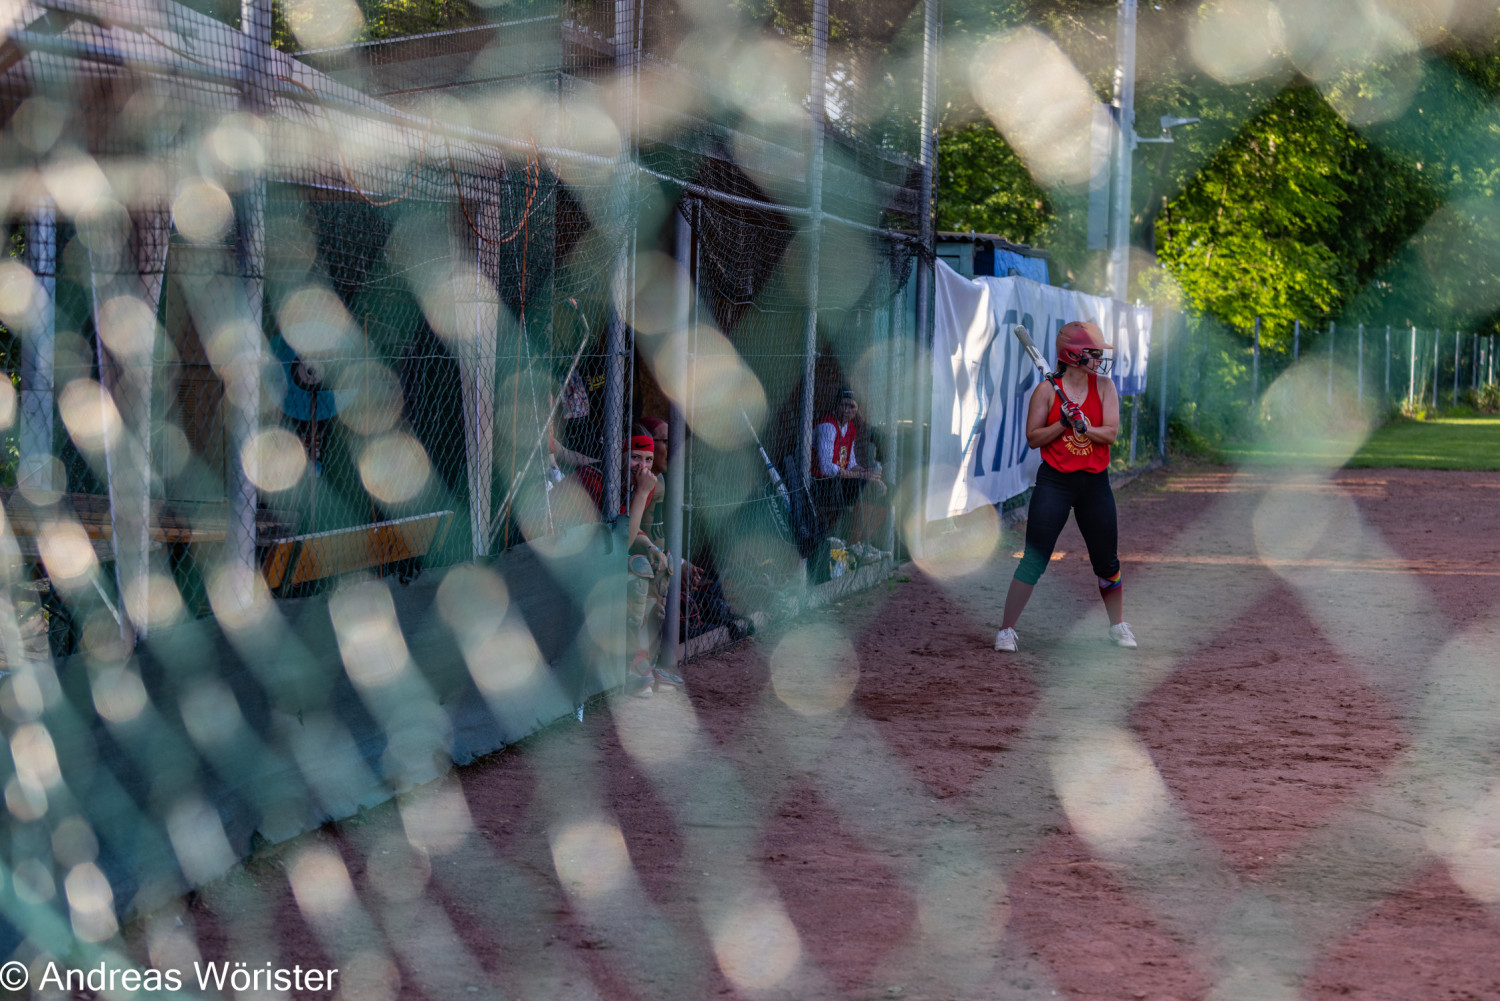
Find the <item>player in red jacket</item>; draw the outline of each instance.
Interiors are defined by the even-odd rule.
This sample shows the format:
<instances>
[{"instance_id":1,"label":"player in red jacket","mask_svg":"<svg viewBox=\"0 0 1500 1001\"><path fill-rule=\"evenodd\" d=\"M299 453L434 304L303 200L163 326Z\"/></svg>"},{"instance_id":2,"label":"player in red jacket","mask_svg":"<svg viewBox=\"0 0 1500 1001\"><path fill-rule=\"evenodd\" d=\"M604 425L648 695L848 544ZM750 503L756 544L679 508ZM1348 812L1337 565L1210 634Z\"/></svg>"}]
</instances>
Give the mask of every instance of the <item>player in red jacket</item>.
<instances>
[{"instance_id":1,"label":"player in red jacket","mask_svg":"<svg viewBox=\"0 0 1500 1001\"><path fill-rule=\"evenodd\" d=\"M889 555L869 543L869 535L879 527L881 516L863 496L871 489L877 497L886 493L879 462L861 464L855 449L861 430L858 405L852 390L842 387L832 414L824 416L814 428L813 472L812 484L815 501L823 510L855 509L851 531L851 549L861 561Z\"/></svg>"}]
</instances>

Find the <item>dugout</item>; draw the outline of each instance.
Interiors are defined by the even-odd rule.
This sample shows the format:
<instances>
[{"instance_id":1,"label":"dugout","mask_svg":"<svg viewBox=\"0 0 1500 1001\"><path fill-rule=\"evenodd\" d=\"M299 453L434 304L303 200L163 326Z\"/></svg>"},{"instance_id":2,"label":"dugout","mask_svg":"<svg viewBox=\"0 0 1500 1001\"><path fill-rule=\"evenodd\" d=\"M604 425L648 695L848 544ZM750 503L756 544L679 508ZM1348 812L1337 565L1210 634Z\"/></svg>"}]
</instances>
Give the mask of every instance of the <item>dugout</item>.
<instances>
[{"instance_id":1,"label":"dugout","mask_svg":"<svg viewBox=\"0 0 1500 1001\"><path fill-rule=\"evenodd\" d=\"M13 250L0 297L16 413L4 461L9 600L4 686L52 693L29 718L53 739L66 792L19 799L5 842L11 868L45 854L43 828L72 815L95 829L117 916L217 875L261 838L274 841L369 805L572 714L620 684L625 666L622 527L552 472L558 445L596 460L615 490L624 431L651 400L673 425L671 545L707 568L745 617L785 615L816 601L783 481L805 477L811 428L826 393L854 383L881 427L894 428L918 408L910 376L923 314L918 110L865 60L831 89L843 98L809 118L800 101L824 102L825 88L791 89L773 115L751 114L742 83L672 59L690 26L673 4L566 4L511 22L294 55L174 2L51 0L23 5L0 53L0 163L37 181L8 203ZM571 107L598 113L606 92L631 95L623 120L650 125L615 137L540 129ZM498 113L517 94L542 112L520 121ZM893 35L855 33L840 44L892 45ZM891 471L921 464L898 453Z\"/></svg>"}]
</instances>

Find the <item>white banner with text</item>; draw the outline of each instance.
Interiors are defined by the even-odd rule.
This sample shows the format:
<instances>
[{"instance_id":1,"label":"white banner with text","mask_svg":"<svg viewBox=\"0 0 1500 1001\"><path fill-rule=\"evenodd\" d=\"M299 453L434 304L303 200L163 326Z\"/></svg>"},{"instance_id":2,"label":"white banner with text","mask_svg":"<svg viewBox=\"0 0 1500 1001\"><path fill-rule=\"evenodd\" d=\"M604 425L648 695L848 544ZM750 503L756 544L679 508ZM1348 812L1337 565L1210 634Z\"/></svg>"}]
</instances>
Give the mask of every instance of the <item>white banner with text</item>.
<instances>
[{"instance_id":1,"label":"white banner with text","mask_svg":"<svg viewBox=\"0 0 1500 1001\"><path fill-rule=\"evenodd\" d=\"M1056 363L1055 335L1062 325L1073 320L1095 320L1114 346L1111 376L1122 397L1145 392L1151 321L1150 307L1129 306L1109 299L1015 277L966 279L940 260L937 267L932 373L932 404L926 513L929 521L959 516L986 504L1000 504L1033 484L1039 455L1026 445L1024 426L1027 401L1041 377L1013 334L1014 325L1024 325L1052 365Z\"/></svg>"}]
</instances>

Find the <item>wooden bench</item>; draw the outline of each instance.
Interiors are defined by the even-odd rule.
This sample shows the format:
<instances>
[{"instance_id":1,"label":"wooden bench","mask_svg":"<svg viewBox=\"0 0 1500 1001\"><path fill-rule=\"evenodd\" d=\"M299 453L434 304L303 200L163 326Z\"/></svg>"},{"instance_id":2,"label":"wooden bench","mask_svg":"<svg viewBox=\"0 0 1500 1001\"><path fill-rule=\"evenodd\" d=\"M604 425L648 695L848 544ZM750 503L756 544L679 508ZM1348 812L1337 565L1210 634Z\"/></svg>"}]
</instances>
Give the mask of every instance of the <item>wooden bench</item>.
<instances>
[{"instance_id":1,"label":"wooden bench","mask_svg":"<svg viewBox=\"0 0 1500 1001\"><path fill-rule=\"evenodd\" d=\"M185 501L153 499L150 506L149 525L152 542L170 545L225 541L227 531L228 503L223 501ZM67 493L56 504L60 514L74 517L93 541L106 543L102 547L95 545L104 559L112 553L113 528L108 494ZM12 504L14 489L0 489L0 500L6 507L11 529L18 539L36 535L41 525L34 511L27 503ZM258 545L286 535L298 517L295 513L268 508L258 508L256 512L256 533Z\"/></svg>"},{"instance_id":2,"label":"wooden bench","mask_svg":"<svg viewBox=\"0 0 1500 1001\"><path fill-rule=\"evenodd\" d=\"M278 596L291 596L322 580L366 570L396 568L413 577L420 568L419 561L443 543L453 516L451 509L369 524L286 537L268 542L261 562L266 585Z\"/></svg>"}]
</instances>

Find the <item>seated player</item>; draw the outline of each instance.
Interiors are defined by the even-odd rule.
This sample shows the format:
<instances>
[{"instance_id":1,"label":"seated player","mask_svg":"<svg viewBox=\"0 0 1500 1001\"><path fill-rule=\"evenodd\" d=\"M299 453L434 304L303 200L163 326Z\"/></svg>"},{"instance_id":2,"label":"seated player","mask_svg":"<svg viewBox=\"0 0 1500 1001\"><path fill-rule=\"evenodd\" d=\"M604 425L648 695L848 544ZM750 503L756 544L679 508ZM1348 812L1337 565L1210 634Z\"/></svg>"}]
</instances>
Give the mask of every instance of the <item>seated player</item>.
<instances>
[{"instance_id":1,"label":"seated player","mask_svg":"<svg viewBox=\"0 0 1500 1001\"><path fill-rule=\"evenodd\" d=\"M669 581L673 571L670 557L649 533L648 513L666 491L652 469L656 441L645 427L636 425L628 442L628 460L623 471L625 478L620 514L628 515L629 565L630 576L627 592L627 625L634 650L629 685L632 695L649 696L655 690L683 688L683 681L680 677L657 666ZM603 478L594 467L581 467L574 474L602 512L604 502Z\"/></svg>"},{"instance_id":2,"label":"seated player","mask_svg":"<svg viewBox=\"0 0 1500 1001\"><path fill-rule=\"evenodd\" d=\"M882 498L886 492L879 462L871 461L868 468L859 461L857 446L865 429L859 415L859 406L851 389L845 387L840 390L833 413L823 418L814 428L812 494L815 505L829 517L825 530L832 530L847 512L851 512L850 548L860 560L879 558L883 553L867 541L871 532L883 519L884 510L875 505L869 495Z\"/></svg>"}]
</instances>

